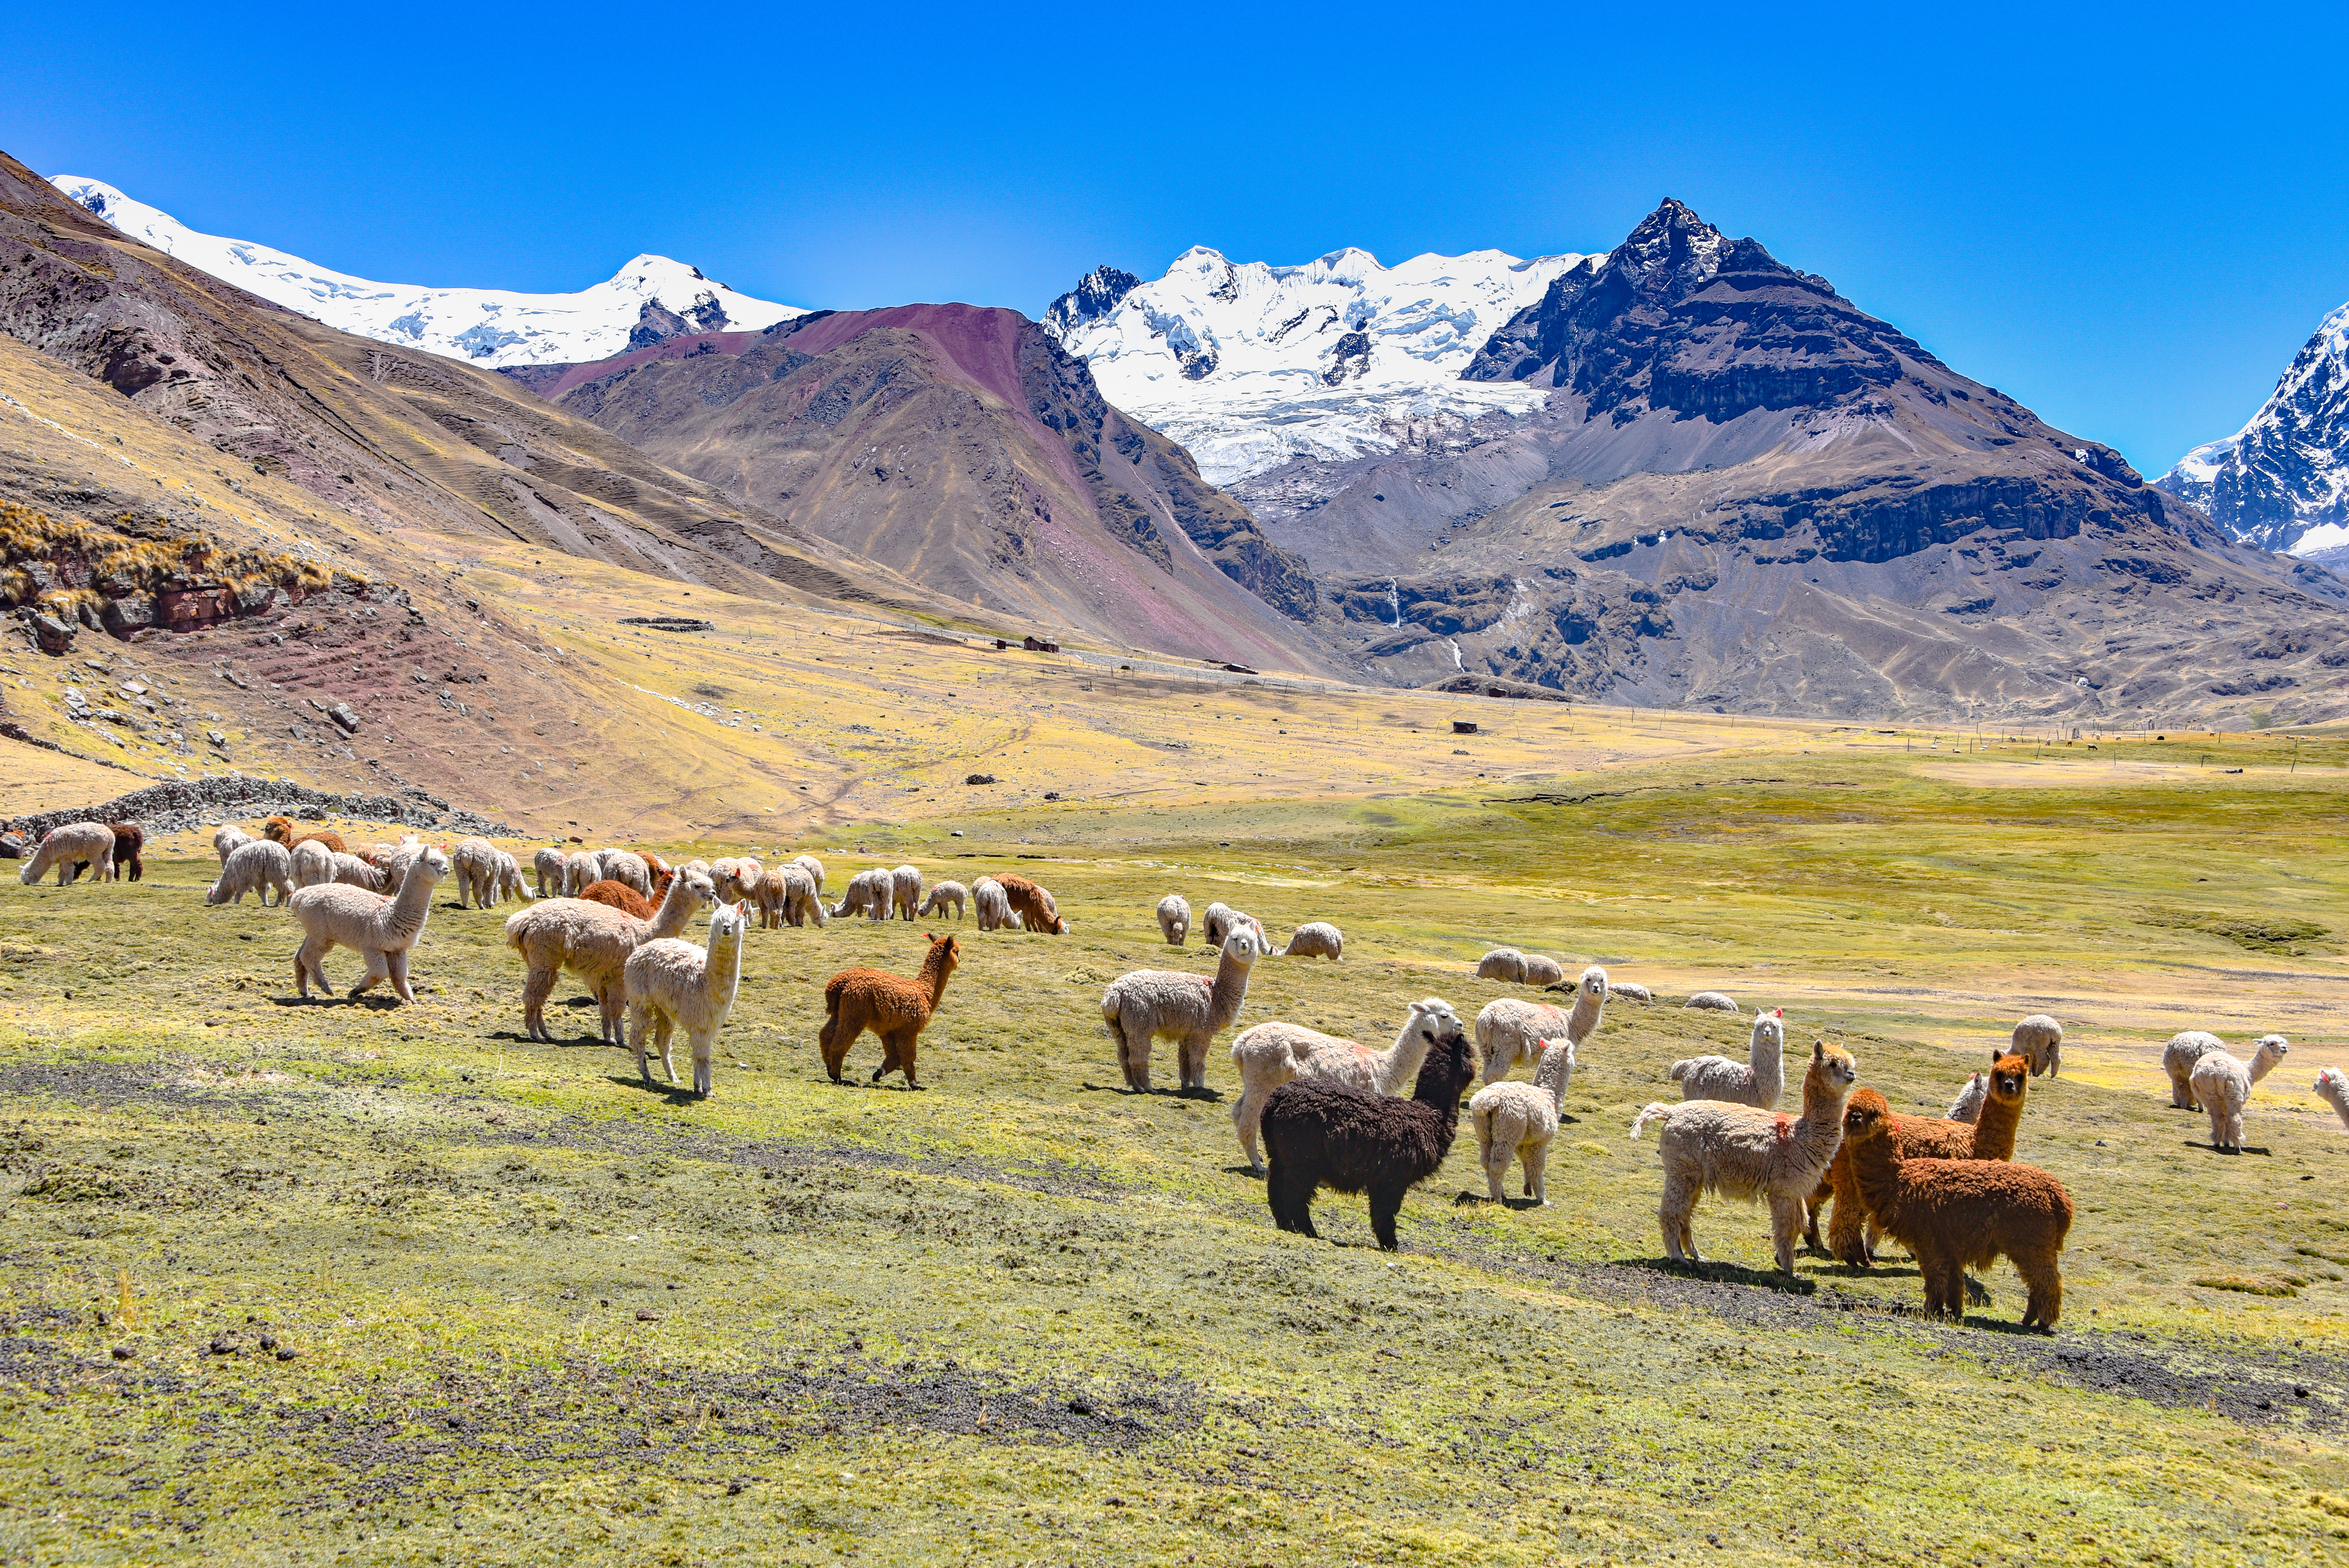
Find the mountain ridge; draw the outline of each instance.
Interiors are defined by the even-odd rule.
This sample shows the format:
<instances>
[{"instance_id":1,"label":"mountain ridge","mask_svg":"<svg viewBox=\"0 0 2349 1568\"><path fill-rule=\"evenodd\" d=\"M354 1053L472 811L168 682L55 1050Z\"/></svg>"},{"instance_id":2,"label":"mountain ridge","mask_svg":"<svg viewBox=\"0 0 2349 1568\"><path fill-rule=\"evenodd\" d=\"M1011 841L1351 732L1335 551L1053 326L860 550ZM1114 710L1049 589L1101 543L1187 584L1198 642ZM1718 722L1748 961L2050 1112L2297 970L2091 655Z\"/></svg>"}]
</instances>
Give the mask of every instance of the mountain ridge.
<instances>
[{"instance_id":1,"label":"mountain ridge","mask_svg":"<svg viewBox=\"0 0 2349 1568\"><path fill-rule=\"evenodd\" d=\"M2349 558L2349 304L2330 312L2293 358L2261 407L2235 435L2194 448L2154 482L2165 490L2201 508L2240 540L2269 549L2324 559Z\"/></svg>"}]
</instances>

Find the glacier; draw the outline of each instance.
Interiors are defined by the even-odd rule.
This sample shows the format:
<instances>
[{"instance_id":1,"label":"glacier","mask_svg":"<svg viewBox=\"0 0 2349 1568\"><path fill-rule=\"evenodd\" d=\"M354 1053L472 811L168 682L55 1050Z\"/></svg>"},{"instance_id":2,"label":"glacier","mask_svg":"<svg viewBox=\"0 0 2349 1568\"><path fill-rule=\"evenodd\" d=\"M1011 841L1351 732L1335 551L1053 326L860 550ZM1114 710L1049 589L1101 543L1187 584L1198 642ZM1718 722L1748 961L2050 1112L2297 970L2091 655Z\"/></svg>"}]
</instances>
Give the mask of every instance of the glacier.
<instances>
[{"instance_id":1,"label":"glacier","mask_svg":"<svg viewBox=\"0 0 2349 1568\"><path fill-rule=\"evenodd\" d=\"M706 277L698 268L659 255L637 255L606 281L572 294L546 294L380 283L343 273L259 243L203 233L98 180L57 174L49 181L65 195L123 233L260 297L346 332L489 367L588 362L626 352L641 324L652 325L654 311L678 319L652 329L666 336L680 331L757 330L807 313L803 309L753 298Z\"/></svg>"},{"instance_id":2,"label":"glacier","mask_svg":"<svg viewBox=\"0 0 2349 1568\"><path fill-rule=\"evenodd\" d=\"M2199 506L2245 542L2302 556L2349 545L2349 304L2330 312L2295 356L2261 407L2236 435L2195 447L2154 482L2159 488Z\"/></svg>"}]
</instances>

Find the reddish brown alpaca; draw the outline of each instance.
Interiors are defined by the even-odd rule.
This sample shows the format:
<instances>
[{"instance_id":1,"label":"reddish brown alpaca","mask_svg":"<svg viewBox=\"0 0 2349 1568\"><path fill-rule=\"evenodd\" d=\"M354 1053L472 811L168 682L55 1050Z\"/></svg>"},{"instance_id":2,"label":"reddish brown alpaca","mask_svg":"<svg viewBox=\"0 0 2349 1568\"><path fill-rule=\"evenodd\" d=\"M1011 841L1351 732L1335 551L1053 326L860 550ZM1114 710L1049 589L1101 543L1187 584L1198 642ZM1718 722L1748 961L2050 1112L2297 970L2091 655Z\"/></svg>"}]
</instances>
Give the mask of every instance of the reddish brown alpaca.
<instances>
[{"instance_id":1,"label":"reddish brown alpaca","mask_svg":"<svg viewBox=\"0 0 2349 1568\"><path fill-rule=\"evenodd\" d=\"M958 962L958 939L926 934L932 944L915 980L871 968L851 968L833 976L825 986L826 1020L820 1032L820 1047L828 1074L834 1082L843 1081L843 1067L849 1048L868 1027L883 1041L884 1057L872 1079L876 1083L890 1070L902 1068L907 1086L917 1088L916 1069L916 1042L942 997L948 978Z\"/></svg>"},{"instance_id":2,"label":"reddish brown alpaca","mask_svg":"<svg viewBox=\"0 0 2349 1568\"><path fill-rule=\"evenodd\" d=\"M1975 1123L1936 1118L1905 1117L1899 1119L1897 1152L1903 1157L2011 1161L2029 1082L2028 1058L2018 1053L2002 1054L1993 1049L1986 1098ZM1852 1173L1847 1150L1840 1150L1811 1201L1806 1241L1815 1251L1820 1247L1818 1216L1830 1195L1836 1202L1825 1249L1847 1264L1863 1268L1875 1264L1875 1235L1884 1228L1868 1209Z\"/></svg>"},{"instance_id":3,"label":"reddish brown alpaca","mask_svg":"<svg viewBox=\"0 0 2349 1568\"><path fill-rule=\"evenodd\" d=\"M1067 922L1058 915L1056 904L1050 892L1036 882L1016 874L1003 874L995 879L1003 889L1011 909L1020 915L1023 928L1027 931L1062 935L1070 929Z\"/></svg>"},{"instance_id":4,"label":"reddish brown alpaca","mask_svg":"<svg viewBox=\"0 0 2349 1568\"><path fill-rule=\"evenodd\" d=\"M1855 1093L1845 1112L1843 1149L1850 1153L1859 1191L1889 1235L1909 1248L1919 1263L1929 1314L1963 1319L1966 1269L1985 1269L2002 1254L2013 1261L2029 1292L2021 1326L2052 1331L2062 1309L2060 1255L2074 1217L2074 1202L2059 1181L2038 1168L2000 1161L1902 1157L1898 1151L1898 1132L1904 1119L1893 1118L1880 1093L1864 1088Z\"/></svg>"},{"instance_id":5,"label":"reddish brown alpaca","mask_svg":"<svg viewBox=\"0 0 2349 1568\"><path fill-rule=\"evenodd\" d=\"M601 903L618 910L637 919L650 921L655 912L657 905L623 882L605 878L590 884L578 896L585 901Z\"/></svg>"},{"instance_id":6,"label":"reddish brown alpaca","mask_svg":"<svg viewBox=\"0 0 2349 1568\"><path fill-rule=\"evenodd\" d=\"M316 840L323 842L328 850L337 853L351 853L349 846L338 832L329 830L296 834L293 821L285 816L274 816L265 820L264 837L286 846L289 851L302 842Z\"/></svg>"}]
</instances>

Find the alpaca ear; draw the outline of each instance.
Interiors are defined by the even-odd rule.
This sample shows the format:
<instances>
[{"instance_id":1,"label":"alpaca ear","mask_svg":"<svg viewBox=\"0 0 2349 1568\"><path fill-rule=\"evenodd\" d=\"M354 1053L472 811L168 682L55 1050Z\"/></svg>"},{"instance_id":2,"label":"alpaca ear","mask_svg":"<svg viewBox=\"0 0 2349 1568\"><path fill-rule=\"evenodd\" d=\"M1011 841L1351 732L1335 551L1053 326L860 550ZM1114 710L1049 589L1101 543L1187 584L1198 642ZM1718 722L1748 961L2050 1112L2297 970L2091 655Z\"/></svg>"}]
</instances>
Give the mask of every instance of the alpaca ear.
<instances>
[{"instance_id":1,"label":"alpaca ear","mask_svg":"<svg viewBox=\"0 0 2349 1568\"><path fill-rule=\"evenodd\" d=\"M1814 1062L1824 1060L1824 1040L1815 1040L1814 1056Z\"/></svg>"}]
</instances>

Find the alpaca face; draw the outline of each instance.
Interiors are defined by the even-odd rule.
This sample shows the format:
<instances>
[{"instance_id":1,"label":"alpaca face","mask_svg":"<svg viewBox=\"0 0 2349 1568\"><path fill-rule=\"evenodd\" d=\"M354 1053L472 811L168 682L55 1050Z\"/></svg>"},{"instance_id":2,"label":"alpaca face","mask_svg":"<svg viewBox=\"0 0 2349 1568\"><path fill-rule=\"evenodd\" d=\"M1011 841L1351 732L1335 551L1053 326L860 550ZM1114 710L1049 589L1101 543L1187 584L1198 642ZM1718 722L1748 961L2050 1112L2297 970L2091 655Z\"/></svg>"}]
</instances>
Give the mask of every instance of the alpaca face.
<instances>
[{"instance_id":1,"label":"alpaca face","mask_svg":"<svg viewBox=\"0 0 2349 1568\"><path fill-rule=\"evenodd\" d=\"M1430 998L1413 1005L1413 1026L1430 1047L1431 1053L1439 1048L1448 1049L1453 1044L1466 1039L1465 1027L1450 1005L1439 999Z\"/></svg>"},{"instance_id":2,"label":"alpaca face","mask_svg":"<svg viewBox=\"0 0 2349 1568\"><path fill-rule=\"evenodd\" d=\"M2027 1093L2028 1059L2019 1054L1998 1055L1994 1052L1993 1066L1989 1078L1989 1094L2002 1102L2021 1102Z\"/></svg>"},{"instance_id":3,"label":"alpaca face","mask_svg":"<svg viewBox=\"0 0 2349 1568\"><path fill-rule=\"evenodd\" d=\"M1784 1037L1783 1008L1776 1008L1768 1013L1757 1014L1754 1032L1754 1043L1757 1045L1766 1042L1783 1051Z\"/></svg>"},{"instance_id":4,"label":"alpaca face","mask_svg":"<svg viewBox=\"0 0 2349 1568\"><path fill-rule=\"evenodd\" d=\"M1579 980L1579 989L1595 1000L1603 1002L1609 995L1609 980L1603 966L1592 965L1583 973Z\"/></svg>"},{"instance_id":5,"label":"alpaca face","mask_svg":"<svg viewBox=\"0 0 2349 1568\"><path fill-rule=\"evenodd\" d=\"M1840 1047L1828 1047L1824 1041L1815 1041L1813 1071L1819 1073L1831 1083L1840 1087L1848 1086L1857 1080L1856 1064L1850 1055Z\"/></svg>"},{"instance_id":6,"label":"alpaca face","mask_svg":"<svg viewBox=\"0 0 2349 1568\"><path fill-rule=\"evenodd\" d=\"M1843 1128L1846 1140L1858 1141L1879 1135L1885 1130L1889 1119L1889 1106L1879 1092L1870 1089L1861 1089L1857 1092L1847 1105L1843 1119Z\"/></svg>"},{"instance_id":7,"label":"alpaca face","mask_svg":"<svg viewBox=\"0 0 2349 1568\"><path fill-rule=\"evenodd\" d=\"M2349 1092L2349 1078L2337 1068L2326 1068L2319 1069L2316 1080L2312 1087L2313 1092L2331 1098L2338 1098Z\"/></svg>"}]
</instances>

